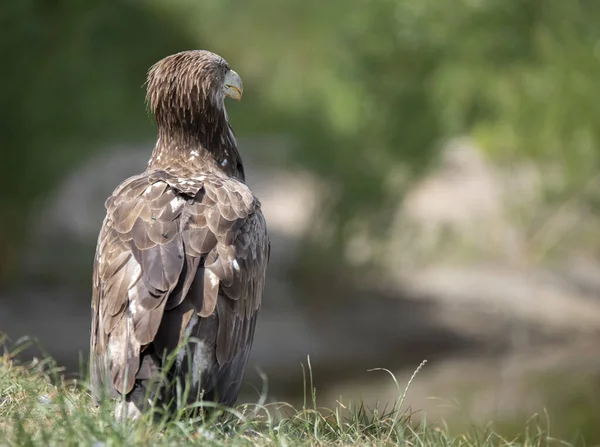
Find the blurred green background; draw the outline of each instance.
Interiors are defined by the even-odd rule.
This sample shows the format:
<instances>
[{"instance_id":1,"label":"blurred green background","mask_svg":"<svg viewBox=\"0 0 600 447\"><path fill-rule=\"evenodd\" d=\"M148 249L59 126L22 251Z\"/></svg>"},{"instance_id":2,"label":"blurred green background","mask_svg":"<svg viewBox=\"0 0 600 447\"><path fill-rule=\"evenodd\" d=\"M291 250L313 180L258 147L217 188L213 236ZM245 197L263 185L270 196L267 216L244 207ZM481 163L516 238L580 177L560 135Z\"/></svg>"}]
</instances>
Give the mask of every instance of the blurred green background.
<instances>
[{"instance_id":1,"label":"blurred green background","mask_svg":"<svg viewBox=\"0 0 600 447\"><path fill-rule=\"evenodd\" d=\"M342 305L346 292L330 291L332 278L341 281L365 272L376 277L381 270L377 250L385 250L399 202L414 186L441 166L444 145L457 138L470 138L482 159L501 170L523 165L533 166L540 179L535 207L527 204L510 216L514 224L526 237L515 263L524 269L561 260L574 250L595 261L600 247L594 229L600 204L598 169L600 152L600 2L594 0L333 0L323 1L229 0L3 0L0 4L0 123L1 147L0 289L5 297L33 282L24 264L32 229L45 225L38 211L67 175L111 145L148 143L148 156L156 129L145 108L143 83L148 68L161 57L186 49L205 48L224 56L244 80L244 100L227 108L239 141L265 135L283 135L293 141L288 152L244 153L265 168L308 171L324 188L317 224L305 236L293 267L301 302L319 301L318 291ZM537 231L573 202L587 227L550 236ZM431 250L430 260L440 256L478 261L495 257L492 251L472 255L461 240ZM85 292L91 272L92 245L82 253L80 270L65 266L61 276L78 276L72 281ZM357 264L345 260L358 226L373 249L367 260ZM590 417L566 418L565 432L574 435L589 421L597 421L600 412L589 408ZM424 249L413 245L408 252L421 260ZM53 278L36 279L42 286ZM563 403L564 412L575 414Z\"/></svg>"}]
</instances>

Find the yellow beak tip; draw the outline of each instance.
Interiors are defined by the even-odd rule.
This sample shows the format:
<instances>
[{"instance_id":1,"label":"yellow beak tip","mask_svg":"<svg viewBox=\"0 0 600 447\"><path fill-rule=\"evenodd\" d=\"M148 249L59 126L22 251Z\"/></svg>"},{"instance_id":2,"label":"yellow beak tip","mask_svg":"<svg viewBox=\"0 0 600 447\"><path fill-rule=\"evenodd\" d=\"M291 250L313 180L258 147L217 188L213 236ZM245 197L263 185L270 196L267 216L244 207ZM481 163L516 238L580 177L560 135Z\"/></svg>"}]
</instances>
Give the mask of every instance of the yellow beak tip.
<instances>
[{"instance_id":1,"label":"yellow beak tip","mask_svg":"<svg viewBox=\"0 0 600 447\"><path fill-rule=\"evenodd\" d=\"M243 86L242 81L239 75L235 71L231 70L226 74L224 82L225 88L225 92L226 96L239 101L242 97L243 91Z\"/></svg>"}]
</instances>

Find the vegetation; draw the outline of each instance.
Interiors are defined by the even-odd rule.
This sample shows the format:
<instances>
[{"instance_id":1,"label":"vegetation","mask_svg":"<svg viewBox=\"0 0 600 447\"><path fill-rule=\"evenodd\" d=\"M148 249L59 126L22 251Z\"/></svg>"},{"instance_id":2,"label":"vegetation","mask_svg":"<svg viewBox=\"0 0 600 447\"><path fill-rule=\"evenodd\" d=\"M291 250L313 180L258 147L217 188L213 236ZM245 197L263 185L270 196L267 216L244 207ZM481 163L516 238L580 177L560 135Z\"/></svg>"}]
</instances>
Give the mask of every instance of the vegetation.
<instances>
[{"instance_id":1,"label":"vegetation","mask_svg":"<svg viewBox=\"0 0 600 447\"><path fill-rule=\"evenodd\" d=\"M354 229L357 215L383 235L390 202L396 204L407 186L436 162L439 146L445 139L464 134L475 136L490 155L507 163L527 159L560 174L557 181L547 183L548 199L560 202L595 178L600 152L600 93L595 87L600 71L598 43L600 39L600 3L588 0L494 0L478 1L396 0L279 2L272 0L240 1L153 0L146 2L57 0L51 8L44 0L7 0L0 5L3 63L0 80L5 87L0 94L3 146L0 173L8 186L0 191L4 217L0 225L0 271L5 280L14 273L30 210L77 163L114 141L152 140L152 124L144 113L142 85L147 68L161 56L187 48L209 48L227 57L245 79L246 99L230 111L238 134L243 137L255 133L286 133L298 143L287 162L301 164L322 177L334 191L323 219L334 229L327 241L335 253ZM585 193L587 202L596 207L597 195Z\"/></svg>"},{"instance_id":2,"label":"vegetation","mask_svg":"<svg viewBox=\"0 0 600 447\"><path fill-rule=\"evenodd\" d=\"M0 444L19 446L77 446L82 445L99 446L246 445L250 446L277 445L356 445L461 446L468 447L569 445L551 437L544 426L536 418L529 421L523 434L508 440L490 429L475 429L458 436L451 436L446 428L415 421L402 405L406 391L399 387L399 399L388 407L368 409L362 405L352 406L339 405L333 410L319 408L312 383L305 404L300 410L283 403L265 404L262 399L255 405L246 405L233 409L220 408L210 416L192 416L191 408L181 408L172 419L153 420L148 414L136 421L115 421L113 415L114 405L106 405L99 408L93 407L84 383L74 380L64 380L59 369L49 360L18 364L11 355L6 353L0 359Z\"/></svg>"}]
</instances>

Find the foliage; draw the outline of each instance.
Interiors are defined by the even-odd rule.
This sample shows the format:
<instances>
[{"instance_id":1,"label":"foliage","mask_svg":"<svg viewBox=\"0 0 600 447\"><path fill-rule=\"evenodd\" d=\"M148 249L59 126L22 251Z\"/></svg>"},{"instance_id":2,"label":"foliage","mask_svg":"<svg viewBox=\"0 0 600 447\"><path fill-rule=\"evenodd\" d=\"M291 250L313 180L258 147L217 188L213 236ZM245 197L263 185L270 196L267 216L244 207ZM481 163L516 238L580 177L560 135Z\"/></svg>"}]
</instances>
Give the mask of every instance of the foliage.
<instances>
[{"instance_id":1,"label":"foliage","mask_svg":"<svg viewBox=\"0 0 600 447\"><path fill-rule=\"evenodd\" d=\"M76 163L109 141L152 137L151 123L144 113L142 85L147 68L163 55L191 47L205 47L224 55L243 77L247 87L244 101L229 110L238 135L267 132L292 134L297 143L291 162L302 164L321 176L332 187L331 203L322 218L333 230L326 239L335 253L355 226L356 216L382 235L392 206L396 205L407 185L434 164L441 143L452 136L474 134L493 157L511 162L527 158L559 169L562 181L549 185L549 200L579 189L598 169L600 94L595 86L600 74L600 3L590 0L460 0L449 2L434 0L345 0L282 2L271 0L208 0L90 1L60 0L51 4L41 0L7 0L0 7L4 62L0 77L4 87L0 93L3 146L0 172L6 184L2 189L3 220L0 227L1 271L15 261L28 212Z\"/></svg>"}]
</instances>

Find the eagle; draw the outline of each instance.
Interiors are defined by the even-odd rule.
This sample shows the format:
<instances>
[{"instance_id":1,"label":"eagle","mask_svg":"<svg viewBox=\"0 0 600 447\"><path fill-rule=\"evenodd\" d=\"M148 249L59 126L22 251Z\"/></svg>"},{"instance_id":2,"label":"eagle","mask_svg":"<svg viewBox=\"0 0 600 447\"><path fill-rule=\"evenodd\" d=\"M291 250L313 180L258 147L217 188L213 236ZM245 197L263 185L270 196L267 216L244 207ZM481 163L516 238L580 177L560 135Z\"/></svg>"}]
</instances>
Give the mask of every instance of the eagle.
<instances>
[{"instance_id":1,"label":"eagle","mask_svg":"<svg viewBox=\"0 0 600 447\"><path fill-rule=\"evenodd\" d=\"M243 89L241 78L221 56L201 49L172 54L154 64L148 71L146 100L157 126L157 140L145 171L123 181L105 201L106 214L98 238L93 268L93 278L90 365L91 395L96 406L106 397L120 398L116 408L116 417L137 418L154 403L161 402L167 407L174 402L178 387L190 387L188 404L201 399L231 406L236 402L253 341L270 252L270 244L260 203L245 182L244 167L224 104L225 97L241 100Z\"/></svg>"}]
</instances>

